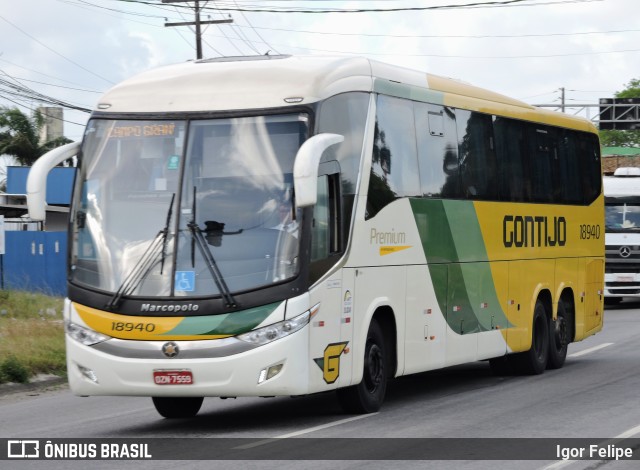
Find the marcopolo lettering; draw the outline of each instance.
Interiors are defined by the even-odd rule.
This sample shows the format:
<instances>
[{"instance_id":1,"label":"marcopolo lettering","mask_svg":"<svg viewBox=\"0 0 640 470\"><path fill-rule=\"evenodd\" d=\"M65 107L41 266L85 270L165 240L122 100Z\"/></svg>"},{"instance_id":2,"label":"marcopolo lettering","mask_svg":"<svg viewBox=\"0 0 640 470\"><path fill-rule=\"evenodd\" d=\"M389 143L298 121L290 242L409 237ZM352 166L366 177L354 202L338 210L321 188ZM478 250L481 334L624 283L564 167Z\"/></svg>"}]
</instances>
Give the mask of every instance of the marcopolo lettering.
<instances>
[{"instance_id":1,"label":"marcopolo lettering","mask_svg":"<svg viewBox=\"0 0 640 470\"><path fill-rule=\"evenodd\" d=\"M184 304L180 305L172 304L155 304L145 303L141 305L140 312L186 312L195 311L199 310L199 305L195 304Z\"/></svg>"},{"instance_id":2,"label":"marcopolo lettering","mask_svg":"<svg viewBox=\"0 0 640 470\"><path fill-rule=\"evenodd\" d=\"M565 246L567 237L567 225L566 220L563 216L550 218L546 216L522 216L506 215L503 220L503 240L504 246L508 248L515 247L546 247Z\"/></svg>"}]
</instances>

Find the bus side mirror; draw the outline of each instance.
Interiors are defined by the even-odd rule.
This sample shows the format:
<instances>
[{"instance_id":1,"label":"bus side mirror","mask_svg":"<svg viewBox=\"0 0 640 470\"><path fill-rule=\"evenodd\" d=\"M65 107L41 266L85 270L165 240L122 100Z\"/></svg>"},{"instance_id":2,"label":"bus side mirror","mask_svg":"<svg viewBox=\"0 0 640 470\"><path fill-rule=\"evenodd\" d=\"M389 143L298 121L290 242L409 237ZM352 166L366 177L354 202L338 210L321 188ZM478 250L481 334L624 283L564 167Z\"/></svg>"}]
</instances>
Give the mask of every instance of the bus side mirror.
<instances>
[{"instance_id":1,"label":"bus side mirror","mask_svg":"<svg viewBox=\"0 0 640 470\"><path fill-rule=\"evenodd\" d=\"M314 136L305 141L298 151L296 157L293 170L296 207L301 208L315 205L317 201L317 183L319 164L321 158L324 151L332 145L342 142L344 140L344 136L338 134L322 133Z\"/></svg>"},{"instance_id":2,"label":"bus side mirror","mask_svg":"<svg viewBox=\"0 0 640 470\"><path fill-rule=\"evenodd\" d=\"M34 163L29 172L26 185L27 193L27 204L29 217L33 220L42 221L46 220L46 186L48 173L56 166L60 163L78 154L80 147L80 142L74 142L56 148L48 152L42 156Z\"/></svg>"}]
</instances>

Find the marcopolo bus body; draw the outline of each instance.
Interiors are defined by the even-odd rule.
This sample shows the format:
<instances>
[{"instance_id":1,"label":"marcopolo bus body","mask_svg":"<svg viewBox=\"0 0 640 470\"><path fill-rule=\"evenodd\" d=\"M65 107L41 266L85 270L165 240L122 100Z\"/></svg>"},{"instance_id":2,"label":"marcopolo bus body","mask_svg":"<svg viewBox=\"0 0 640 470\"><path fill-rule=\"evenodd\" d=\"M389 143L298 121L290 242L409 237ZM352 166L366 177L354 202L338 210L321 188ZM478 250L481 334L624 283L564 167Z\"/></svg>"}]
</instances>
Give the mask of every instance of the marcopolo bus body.
<instances>
[{"instance_id":1,"label":"marcopolo bus body","mask_svg":"<svg viewBox=\"0 0 640 470\"><path fill-rule=\"evenodd\" d=\"M177 417L196 414L204 397L299 395L334 390L347 411L370 412L380 408L389 378L477 360L489 360L493 370L538 373L563 366L568 345L601 330L604 256L600 159L596 129L586 120L553 113L463 83L360 58L266 56L195 61L142 73L107 92L91 116L82 144L62 148L43 158L30 177L32 216L38 215L46 168L78 151L80 162L71 211L68 296L65 313L69 383L76 395L150 395L162 416Z\"/></svg>"}]
</instances>

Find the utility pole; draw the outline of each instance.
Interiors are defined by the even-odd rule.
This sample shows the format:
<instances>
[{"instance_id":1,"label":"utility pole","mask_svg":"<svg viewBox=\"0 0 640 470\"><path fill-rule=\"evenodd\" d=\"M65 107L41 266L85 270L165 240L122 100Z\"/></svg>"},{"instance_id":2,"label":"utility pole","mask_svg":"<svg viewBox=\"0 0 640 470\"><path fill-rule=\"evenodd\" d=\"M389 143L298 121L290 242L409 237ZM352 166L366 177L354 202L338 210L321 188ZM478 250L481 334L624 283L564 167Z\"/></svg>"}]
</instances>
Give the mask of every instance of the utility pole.
<instances>
[{"instance_id":1,"label":"utility pole","mask_svg":"<svg viewBox=\"0 0 640 470\"><path fill-rule=\"evenodd\" d=\"M560 88L561 96L561 112L565 113L565 88L563 87Z\"/></svg>"},{"instance_id":2,"label":"utility pole","mask_svg":"<svg viewBox=\"0 0 640 470\"><path fill-rule=\"evenodd\" d=\"M202 38L201 25L212 24L233 23L233 19L215 20L208 20L202 21L200 18L200 10L201 12L200 0L162 0L162 3L194 3L195 21L189 22L165 23L165 27L184 26L195 26L196 44L196 51L197 59L203 59L202 50ZM203 6L207 6L208 0L206 0Z\"/></svg>"}]
</instances>

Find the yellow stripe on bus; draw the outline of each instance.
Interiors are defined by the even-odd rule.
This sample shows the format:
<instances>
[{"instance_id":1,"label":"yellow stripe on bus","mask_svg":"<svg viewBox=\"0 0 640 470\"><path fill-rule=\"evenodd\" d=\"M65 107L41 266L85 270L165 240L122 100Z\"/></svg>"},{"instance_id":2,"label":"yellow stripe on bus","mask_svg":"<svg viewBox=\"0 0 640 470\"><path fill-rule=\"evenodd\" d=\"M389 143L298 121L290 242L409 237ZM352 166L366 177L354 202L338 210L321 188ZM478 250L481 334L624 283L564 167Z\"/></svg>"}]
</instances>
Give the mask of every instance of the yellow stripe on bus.
<instances>
[{"instance_id":1,"label":"yellow stripe on bus","mask_svg":"<svg viewBox=\"0 0 640 470\"><path fill-rule=\"evenodd\" d=\"M139 340L204 340L225 338L232 335L200 334L188 335L182 334L172 335L167 333L175 329L180 323L184 321L186 317L148 317L123 315L111 313L73 303L74 308L83 321L92 329L103 334L120 339Z\"/></svg>"}]
</instances>

